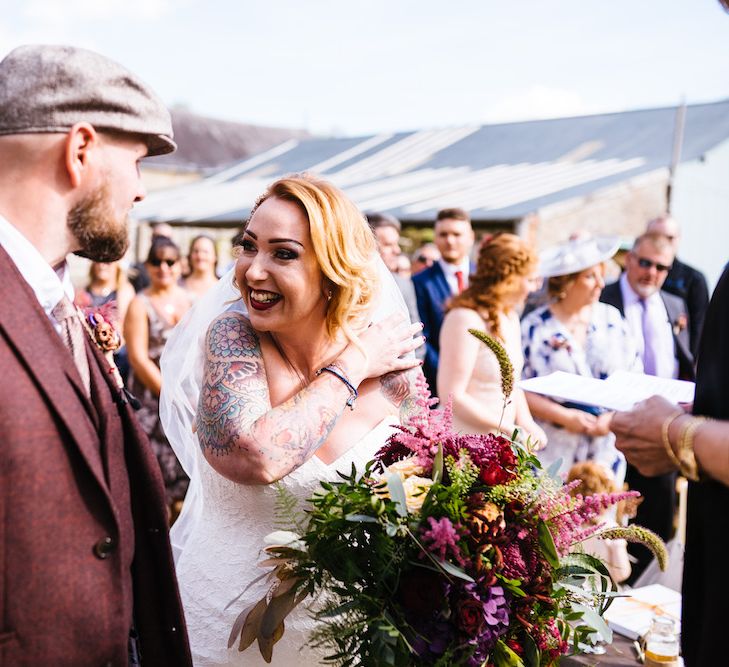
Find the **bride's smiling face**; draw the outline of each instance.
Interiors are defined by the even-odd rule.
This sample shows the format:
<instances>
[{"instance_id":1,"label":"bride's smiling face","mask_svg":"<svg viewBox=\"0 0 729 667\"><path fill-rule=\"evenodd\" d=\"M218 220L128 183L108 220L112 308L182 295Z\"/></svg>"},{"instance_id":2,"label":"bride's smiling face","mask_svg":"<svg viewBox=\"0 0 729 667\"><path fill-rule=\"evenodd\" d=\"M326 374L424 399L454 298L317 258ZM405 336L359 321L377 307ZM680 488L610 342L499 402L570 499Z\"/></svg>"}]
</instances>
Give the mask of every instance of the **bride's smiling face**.
<instances>
[{"instance_id":1,"label":"bride's smiling face","mask_svg":"<svg viewBox=\"0 0 729 667\"><path fill-rule=\"evenodd\" d=\"M320 328L323 324L326 312L326 301L323 291L324 279L313 248L307 217L300 206L289 201L271 197L259 205L245 230L240 254L236 264L235 276L253 327L257 330L277 333L284 332L306 332L309 326Z\"/></svg>"}]
</instances>

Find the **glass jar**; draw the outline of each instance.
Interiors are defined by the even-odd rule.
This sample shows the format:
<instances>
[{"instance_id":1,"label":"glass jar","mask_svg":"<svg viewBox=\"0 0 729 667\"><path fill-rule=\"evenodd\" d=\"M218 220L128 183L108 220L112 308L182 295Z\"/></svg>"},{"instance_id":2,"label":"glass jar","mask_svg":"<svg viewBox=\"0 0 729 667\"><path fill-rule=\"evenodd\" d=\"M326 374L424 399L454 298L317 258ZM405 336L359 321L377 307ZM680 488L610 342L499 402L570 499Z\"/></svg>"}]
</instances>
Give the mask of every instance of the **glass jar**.
<instances>
[{"instance_id":1,"label":"glass jar","mask_svg":"<svg viewBox=\"0 0 729 667\"><path fill-rule=\"evenodd\" d=\"M654 615L650 629L646 636L645 661L645 667L679 667L679 641L677 625L673 618L663 615Z\"/></svg>"}]
</instances>

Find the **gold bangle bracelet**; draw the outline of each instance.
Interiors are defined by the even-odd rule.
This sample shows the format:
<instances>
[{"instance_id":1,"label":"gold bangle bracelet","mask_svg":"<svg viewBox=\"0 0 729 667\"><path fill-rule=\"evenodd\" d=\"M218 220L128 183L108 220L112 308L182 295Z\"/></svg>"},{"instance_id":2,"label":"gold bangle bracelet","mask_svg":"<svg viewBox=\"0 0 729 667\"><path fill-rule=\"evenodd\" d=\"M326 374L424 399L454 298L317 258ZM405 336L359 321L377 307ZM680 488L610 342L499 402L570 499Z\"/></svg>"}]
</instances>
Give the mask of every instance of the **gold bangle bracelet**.
<instances>
[{"instance_id":1,"label":"gold bangle bracelet","mask_svg":"<svg viewBox=\"0 0 729 667\"><path fill-rule=\"evenodd\" d=\"M695 434L700 425L707 421L705 417L694 416L687 422L682 431L679 440L678 451L678 457L681 465L680 468L681 473L691 481L699 481L699 476L698 467L693 448Z\"/></svg>"},{"instance_id":2,"label":"gold bangle bracelet","mask_svg":"<svg viewBox=\"0 0 729 667\"><path fill-rule=\"evenodd\" d=\"M669 439L669 429L672 423L679 417L687 413L682 410L676 411L678 412L673 413L666 418L662 424L661 429L661 437L664 448L668 457L676 468L680 470L681 468L681 462L674 452Z\"/></svg>"}]
</instances>

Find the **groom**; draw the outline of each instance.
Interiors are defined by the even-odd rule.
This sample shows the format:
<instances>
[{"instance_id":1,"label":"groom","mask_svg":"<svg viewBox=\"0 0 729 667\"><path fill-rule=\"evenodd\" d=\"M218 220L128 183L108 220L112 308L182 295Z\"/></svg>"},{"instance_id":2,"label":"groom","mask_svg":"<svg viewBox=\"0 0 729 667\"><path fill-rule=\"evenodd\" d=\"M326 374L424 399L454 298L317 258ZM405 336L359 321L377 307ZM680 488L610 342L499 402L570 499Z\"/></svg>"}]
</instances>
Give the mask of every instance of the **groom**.
<instances>
[{"instance_id":1,"label":"groom","mask_svg":"<svg viewBox=\"0 0 729 667\"><path fill-rule=\"evenodd\" d=\"M119 259L127 249L127 213L145 195L138 170L141 157L174 151L169 113L153 92L133 74L101 55L81 49L57 46L24 46L10 52L0 66L0 665L108 665L183 666L191 663L168 538L163 489L157 462L104 358L69 301L74 297L65 256L72 252L101 262Z\"/></svg>"}]
</instances>

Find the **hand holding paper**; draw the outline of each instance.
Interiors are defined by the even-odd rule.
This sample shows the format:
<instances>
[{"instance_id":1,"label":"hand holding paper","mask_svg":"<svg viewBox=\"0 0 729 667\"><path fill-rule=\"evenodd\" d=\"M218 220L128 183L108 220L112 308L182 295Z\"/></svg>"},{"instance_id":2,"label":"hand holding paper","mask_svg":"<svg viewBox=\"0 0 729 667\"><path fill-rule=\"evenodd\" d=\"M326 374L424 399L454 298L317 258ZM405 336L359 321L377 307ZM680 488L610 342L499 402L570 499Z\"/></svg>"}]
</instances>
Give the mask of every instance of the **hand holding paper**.
<instances>
[{"instance_id":1,"label":"hand holding paper","mask_svg":"<svg viewBox=\"0 0 729 667\"><path fill-rule=\"evenodd\" d=\"M549 375L521 381L517 385L524 390L556 398L605 408L611 410L630 410L635 404L652 396L658 395L673 403L689 403L693 400L694 383L685 381L674 380L624 371L617 371L605 380L585 377L575 374L558 371Z\"/></svg>"}]
</instances>

